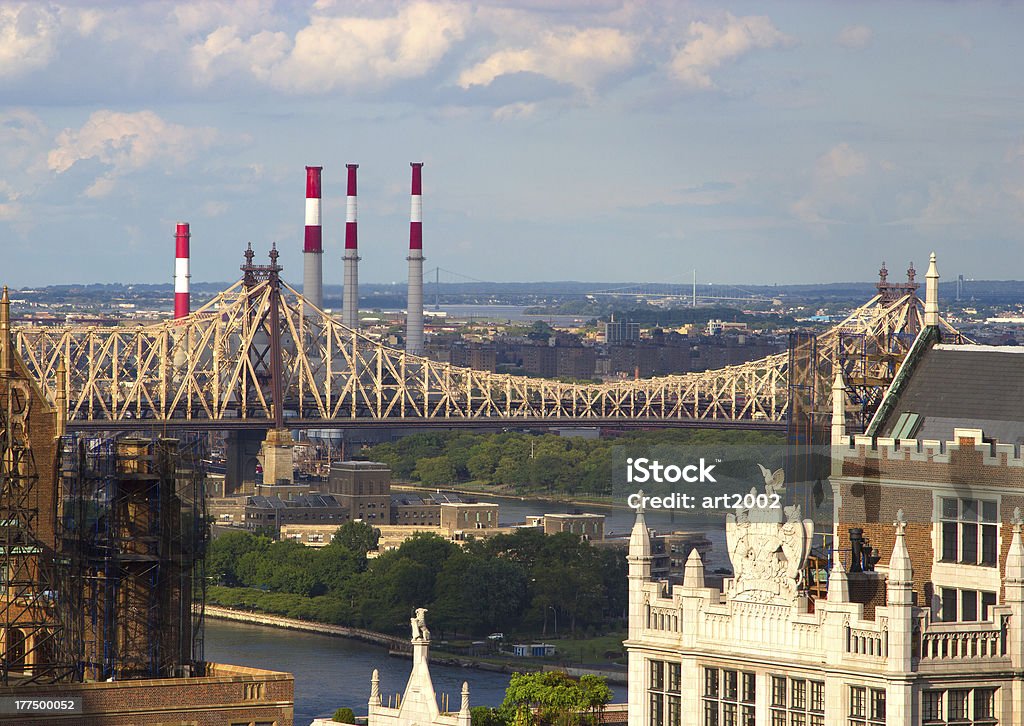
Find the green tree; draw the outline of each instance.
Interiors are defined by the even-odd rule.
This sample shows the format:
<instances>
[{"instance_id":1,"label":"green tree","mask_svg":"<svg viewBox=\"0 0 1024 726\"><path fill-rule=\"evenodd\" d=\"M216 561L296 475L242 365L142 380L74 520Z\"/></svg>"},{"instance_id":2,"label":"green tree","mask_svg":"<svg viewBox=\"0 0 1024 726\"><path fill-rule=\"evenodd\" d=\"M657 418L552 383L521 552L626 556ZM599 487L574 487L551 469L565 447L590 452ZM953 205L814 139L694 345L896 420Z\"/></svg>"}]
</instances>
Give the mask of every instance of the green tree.
<instances>
[{"instance_id":1,"label":"green tree","mask_svg":"<svg viewBox=\"0 0 1024 726\"><path fill-rule=\"evenodd\" d=\"M601 710L611 699L612 695L603 678L586 674L577 680L564 673L553 671L527 674L513 673L500 710L507 721L514 726L578 726L596 723Z\"/></svg>"},{"instance_id":2,"label":"green tree","mask_svg":"<svg viewBox=\"0 0 1024 726\"><path fill-rule=\"evenodd\" d=\"M355 717L353 710L351 708L343 707L337 709L334 714L332 720L336 722L350 724L356 724Z\"/></svg>"},{"instance_id":3,"label":"green tree","mask_svg":"<svg viewBox=\"0 0 1024 726\"><path fill-rule=\"evenodd\" d=\"M262 545L252 533L241 532L226 532L215 539L209 546L206 563L207 573L217 582L230 586L236 586L241 584L237 570L237 564L242 556Z\"/></svg>"},{"instance_id":4,"label":"green tree","mask_svg":"<svg viewBox=\"0 0 1024 726\"><path fill-rule=\"evenodd\" d=\"M457 472L454 464L447 455L420 459L414 467L413 476L427 486L449 485L455 481Z\"/></svg>"},{"instance_id":5,"label":"green tree","mask_svg":"<svg viewBox=\"0 0 1024 726\"><path fill-rule=\"evenodd\" d=\"M364 561L361 569L365 569L365 561L368 552L377 549L380 536L380 531L368 523L360 521L350 521L342 525L336 532L331 542L326 549L333 547L341 547L345 548L358 558Z\"/></svg>"},{"instance_id":6,"label":"green tree","mask_svg":"<svg viewBox=\"0 0 1024 726\"><path fill-rule=\"evenodd\" d=\"M507 723L499 710L494 708L480 706L471 708L471 726L507 726Z\"/></svg>"}]
</instances>

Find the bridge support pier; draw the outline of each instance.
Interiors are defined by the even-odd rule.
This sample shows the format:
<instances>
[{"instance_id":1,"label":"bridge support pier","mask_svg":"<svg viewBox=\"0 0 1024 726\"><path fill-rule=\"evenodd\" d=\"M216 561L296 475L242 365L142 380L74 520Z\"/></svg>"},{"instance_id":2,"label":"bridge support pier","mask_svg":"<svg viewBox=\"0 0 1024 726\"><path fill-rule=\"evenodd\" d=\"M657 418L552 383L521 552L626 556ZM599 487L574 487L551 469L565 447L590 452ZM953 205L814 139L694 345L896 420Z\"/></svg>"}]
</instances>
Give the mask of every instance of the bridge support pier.
<instances>
[{"instance_id":1,"label":"bridge support pier","mask_svg":"<svg viewBox=\"0 0 1024 726\"><path fill-rule=\"evenodd\" d=\"M233 430L228 432L227 439L225 470L225 495L230 496L238 494L252 494L255 490L255 482L257 475L257 466L260 462L261 446L266 432L262 430Z\"/></svg>"},{"instance_id":2,"label":"bridge support pier","mask_svg":"<svg viewBox=\"0 0 1024 726\"><path fill-rule=\"evenodd\" d=\"M264 483L271 485L286 483L290 484L294 483L294 447L295 443L288 428L275 428L267 431L266 436L262 444L263 478Z\"/></svg>"}]
</instances>

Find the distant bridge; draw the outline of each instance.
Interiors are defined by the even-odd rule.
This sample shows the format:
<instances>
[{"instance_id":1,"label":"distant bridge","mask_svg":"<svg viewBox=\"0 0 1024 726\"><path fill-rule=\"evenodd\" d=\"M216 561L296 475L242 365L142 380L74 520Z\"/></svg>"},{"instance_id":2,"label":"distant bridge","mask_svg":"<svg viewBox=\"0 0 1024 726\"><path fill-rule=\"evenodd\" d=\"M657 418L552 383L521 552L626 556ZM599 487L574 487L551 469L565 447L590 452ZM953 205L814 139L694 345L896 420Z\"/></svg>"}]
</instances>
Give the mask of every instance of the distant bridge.
<instances>
[{"instance_id":1,"label":"distant bridge","mask_svg":"<svg viewBox=\"0 0 1024 726\"><path fill-rule=\"evenodd\" d=\"M65 410L71 428L262 428L288 426L298 428L362 425L415 426L543 425L714 426L773 429L784 426L791 397L798 388L818 408L827 400L835 365L840 364L850 385L850 409L877 399L922 324L923 306L913 289L891 300L882 291L830 330L810 339L810 354L784 353L717 370L597 384L576 384L463 368L406 353L347 327L307 301L281 279L274 252L270 264L250 269L243 278L185 319L142 326L88 327L22 327L15 330L17 350L45 392Z\"/></svg>"}]
</instances>

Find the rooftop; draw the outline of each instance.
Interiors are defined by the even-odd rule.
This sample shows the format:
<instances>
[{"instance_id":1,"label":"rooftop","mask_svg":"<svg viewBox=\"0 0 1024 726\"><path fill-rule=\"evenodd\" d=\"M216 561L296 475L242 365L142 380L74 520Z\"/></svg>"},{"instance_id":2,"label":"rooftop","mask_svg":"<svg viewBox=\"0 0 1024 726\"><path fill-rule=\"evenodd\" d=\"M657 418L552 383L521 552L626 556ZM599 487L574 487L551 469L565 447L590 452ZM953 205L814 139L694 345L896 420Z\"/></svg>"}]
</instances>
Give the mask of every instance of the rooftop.
<instances>
[{"instance_id":1,"label":"rooftop","mask_svg":"<svg viewBox=\"0 0 1024 726\"><path fill-rule=\"evenodd\" d=\"M983 430L985 438L1013 444L1024 443L1024 418L1020 415L1024 407L1024 347L936 344L926 350L914 363L893 407L887 411L877 430L881 437L946 441L952 439L954 428L974 428Z\"/></svg>"}]
</instances>

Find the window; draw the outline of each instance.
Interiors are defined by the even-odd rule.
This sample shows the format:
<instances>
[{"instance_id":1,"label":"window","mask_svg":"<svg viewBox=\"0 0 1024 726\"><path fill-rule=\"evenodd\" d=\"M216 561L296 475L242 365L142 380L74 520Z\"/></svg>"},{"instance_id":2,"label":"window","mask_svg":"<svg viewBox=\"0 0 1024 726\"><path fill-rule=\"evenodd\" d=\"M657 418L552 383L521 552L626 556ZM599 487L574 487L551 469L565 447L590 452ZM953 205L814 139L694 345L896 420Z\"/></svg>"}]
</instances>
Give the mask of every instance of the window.
<instances>
[{"instance_id":1,"label":"window","mask_svg":"<svg viewBox=\"0 0 1024 726\"><path fill-rule=\"evenodd\" d=\"M849 694L850 699L848 726L885 726L885 690L870 688L859 686L851 686Z\"/></svg>"},{"instance_id":2,"label":"window","mask_svg":"<svg viewBox=\"0 0 1024 726\"><path fill-rule=\"evenodd\" d=\"M993 500L941 498L941 561L973 565L995 566L997 562L998 504Z\"/></svg>"},{"instance_id":3,"label":"window","mask_svg":"<svg viewBox=\"0 0 1024 726\"><path fill-rule=\"evenodd\" d=\"M957 724L961 726L993 726L998 723L995 714L996 688L974 688L972 689L958 689L925 691L922 695L922 720L924 724Z\"/></svg>"},{"instance_id":4,"label":"window","mask_svg":"<svg viewBox=\"0 0 1024 726\"><path fill-rule=\"evenodd\" d=\"M680 726L681 720L681 664L661 661L651 660L649 664L648 689L649 703L649 726Z\"/></svg>"},{"instance_id":5,"label":"window","mask_svg":"<svg viewBox=\"0 0 1024 726\"><path fill-rule=\"evenodd\" d=\"M992 592L971 590L960 590L953 588L941 588L941 621L946 622L960 622L991 621L993 617L991 609L996 603L996 593Z\"/></svg>"},{"instance_id":6,"label":"window","mask_svg":"<svg viewBox=\"0 0 1024 726\"><path fill-rule=\"evenodd\" d=\"M771 681L771 726L824 726L824 682L772 675Z\"/></svg>"},{"instance_id":7,"label":"window","mask_svg":"<svg viewBox=\"0 0 1024 726\"><path fill-rule=\"evenodd\" d=\"M704 726L755 726L755 704L756 687L755 674L741 671L711 667L705 667L703 701Z\"/></svg>"}]
</instances>

